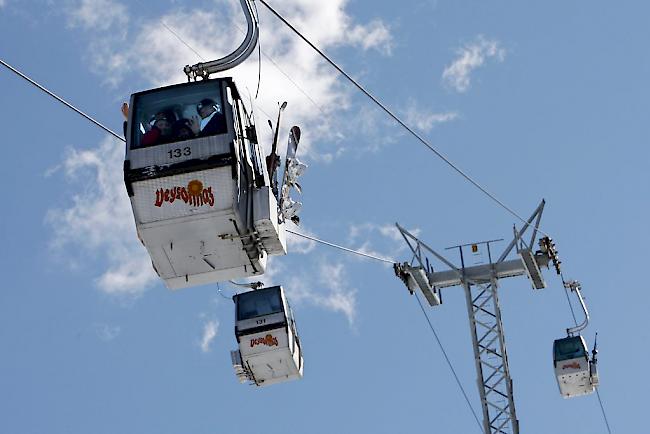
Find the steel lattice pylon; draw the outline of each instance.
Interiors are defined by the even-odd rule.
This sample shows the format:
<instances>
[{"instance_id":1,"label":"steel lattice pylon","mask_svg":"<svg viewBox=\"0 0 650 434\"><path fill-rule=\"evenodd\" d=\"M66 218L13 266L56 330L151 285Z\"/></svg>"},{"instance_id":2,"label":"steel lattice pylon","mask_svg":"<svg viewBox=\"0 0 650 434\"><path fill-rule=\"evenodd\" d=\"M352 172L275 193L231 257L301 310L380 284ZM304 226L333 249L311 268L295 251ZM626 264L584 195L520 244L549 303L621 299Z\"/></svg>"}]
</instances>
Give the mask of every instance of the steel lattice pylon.
<instances>
[{"instance_id":1,"label":"steel lattice pylon","mask_svg":"<svg viewBox=\"0 0 650 434\"><path fill-rule=\"evenodd\" d=\"M498 279L528 275L534 289L546 287L539 267L548 267L550 257L544 252L533 252L532 248L545 204L543 200L520 231L515 230L513 239L497 260L493 262L489 245L497 240L454 246L459 249L461 265L457 266L434 250L398 224L398 228L413 254L411 263L395 264L395 271L412 293L419 288L433 307L441 303L440 288L459 286L464 287L477 373L477 380L483 414L483 427L485 434L519 434L519 424L515 409L512 380L510 376L505 338L498 295ZM486 244L489 263L466 267L462 249L471 245L473 250L478 244ZM432 268L426 252L450 269L436 272ZM534 228L528 245L523 241L522 237L531 224ZM516 259L505 260L516 246Z\"/></svg>"},{"instance_id":2,"label":"steel lattice pylon","mask_svg":"<svg viewBox=\"0 0 650 434\"><path fill-rule=\"evenodd\" d=\"M466 282L463 286L465 290L472 339L477 372L479 376L479 391L482 403L484 432L491 433L518 434L519 428L515 410L512 383L509 371L507 354L499 304L496 278L491 283L474 285Z\"/></svg>"}]
</instances>

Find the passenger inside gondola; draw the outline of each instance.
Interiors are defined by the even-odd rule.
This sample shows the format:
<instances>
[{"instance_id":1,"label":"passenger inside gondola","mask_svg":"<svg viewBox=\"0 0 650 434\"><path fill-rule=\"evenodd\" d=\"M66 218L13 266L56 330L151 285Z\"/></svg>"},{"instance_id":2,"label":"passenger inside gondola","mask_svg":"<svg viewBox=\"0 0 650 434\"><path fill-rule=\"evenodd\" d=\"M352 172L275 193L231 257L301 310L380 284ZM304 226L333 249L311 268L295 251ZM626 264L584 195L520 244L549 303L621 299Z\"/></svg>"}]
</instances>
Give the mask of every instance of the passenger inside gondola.
<instances>
[{"instance_id":1,"label":"passenger inside gondola","mask_svg":"<svg viewBox=\"0 0 650 434\"><path fill-rule=\"evenodd\" d=\"M201 118L200 123L200 136L206 136L225 133L226 131L226 123L224 115L220 105L213 100L208 98L201 101L197 106L197 112Z\"/></svg>"},{"instance_id":2,"label":"passenger inside gondola","mask_svg":"<svg viewBox=\"0 0 650 434\"><path fill-rule=\"evenodd\" d=\"M183 118L175 122L173 126L172 126L174 141L179 141L188 140L194 138L196 135L192 127L192 122L188 119Z\"/></svg>"},{"instance_id":3,"label":"passenger inside gondola","mask_svg":"<svg viewBox=\"0 0 650 434\"><path fill-rule=\"evenodd\" d=\"M174 112L171 110L164 110L156 114L153 120L153 126L143 135L142 144L144 146L156 145L173 141L173 133L172 126L176 120Z\"/></svg>"},{"instance_id":4,"label":"passenger inside gondola","mask_svg":"<svg viewBox=\"0 0 650 434\"><path fill-rule=\"evenodd\" d=\"M574 337L569 337L555 341L554 350L554 358L556 362L566 360L582 357L587 357L587 353L579 336Z\"/></svg>"},{"instance_id":5,"label":"passenger inside gondola","mask_svg":"<svg viewBox=\"0 0 650 434\"><path fill-rule=\"evenodd\" d=\"M215 81L207 81L203 83L196 83L189 87L179 87L153 91L138 96L132 107L133 111L130 148L134 149L187 140L199 137L204 137L227 133L228 129L219 82ZM127 117L130 113L123 108L123 112Z\"/></svg>"}]
</instances>

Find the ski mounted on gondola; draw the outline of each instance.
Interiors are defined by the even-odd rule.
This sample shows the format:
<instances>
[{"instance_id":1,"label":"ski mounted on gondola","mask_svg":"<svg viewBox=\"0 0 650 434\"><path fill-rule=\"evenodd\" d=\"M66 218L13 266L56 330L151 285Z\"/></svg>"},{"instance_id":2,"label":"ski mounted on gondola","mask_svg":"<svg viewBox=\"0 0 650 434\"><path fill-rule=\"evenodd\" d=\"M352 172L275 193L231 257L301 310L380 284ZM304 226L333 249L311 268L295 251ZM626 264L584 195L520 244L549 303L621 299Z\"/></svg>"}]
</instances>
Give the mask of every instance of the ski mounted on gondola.
<instances>
[{"instance_id":1,"label":"ski mounted on gondola","mask_svg":"<svg viewBox=\"0 0 650 434\"><path fill-rule=\"evenodd\" d=\"M298 193L302 194L302 188L297 179L303 174L307 167L306 165L296 158L296 154L302 132L298 126L293 126L290 131L285 162L284 172L281 185L278 199L281 212L281 218L291 220L294 224L298 225L300 221L298 214L302 206L301 202L294 201L289 195L294 188Z\"/></svg>"}]
</instances>

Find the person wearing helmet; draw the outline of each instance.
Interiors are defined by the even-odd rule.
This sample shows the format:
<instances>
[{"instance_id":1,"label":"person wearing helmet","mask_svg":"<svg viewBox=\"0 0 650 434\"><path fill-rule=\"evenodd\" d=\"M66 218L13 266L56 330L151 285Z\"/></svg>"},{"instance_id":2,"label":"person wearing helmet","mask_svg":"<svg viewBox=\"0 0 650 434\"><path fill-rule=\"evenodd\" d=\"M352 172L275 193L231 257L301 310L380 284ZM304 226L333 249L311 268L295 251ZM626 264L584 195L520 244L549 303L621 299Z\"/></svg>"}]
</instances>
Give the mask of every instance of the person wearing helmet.
<instances>
[{"instance_id":1,"label":"person wearing helmet","mask_svg":"<svg viewBox=\"0 0 650 434\"><path fill-rule=\"evenodd\" d=\"M202 137L220 134L227 132L226 121L223 111L220 105L210 98L204 98L197 106L197 111L200 117L200 124L198 130L197 135ZM197 125L195 123L195 130Z\"/></svg>"}]
</instances>

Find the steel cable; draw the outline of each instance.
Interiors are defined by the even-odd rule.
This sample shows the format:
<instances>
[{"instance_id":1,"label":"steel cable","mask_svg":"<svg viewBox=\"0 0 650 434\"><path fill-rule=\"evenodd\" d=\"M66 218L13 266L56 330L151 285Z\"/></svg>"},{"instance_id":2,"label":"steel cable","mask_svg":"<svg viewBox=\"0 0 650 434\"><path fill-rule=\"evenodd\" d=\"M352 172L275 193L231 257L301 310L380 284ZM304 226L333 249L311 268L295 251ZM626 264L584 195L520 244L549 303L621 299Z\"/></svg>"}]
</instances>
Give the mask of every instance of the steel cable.
<instances>
[{"instance_id":1,"label":"steel cable","mask_svg":"<svg viewBox=\"0 0 650 434\"><path fill-rule=\"evenodd\" d=\"M387 263L393 264L397 262L394 259L384 258L376 256L356 250L345 247L332 243L301 233L286 229L286 232L302 237L306 239L326 245L344 251L368 258Z\"/></svg>"},{"instance_id":2,"label":"steel cable","mask_svg":"<svg viewBox=\"0 0 650 434\"><path fill-rule=\"evenodd\" d=\"M609 434L611 434L611 431L605 411L600 395L599 390L600 389L596 388L596 392L599 403L603 417L606 426Z\"/></svg>"},{"instance_id":3,"label":"steel cable","mask_svg":"<svg viewBox=\"0 0 650 434\"><path fill-rule=\"evenodd\" d=\"M378 99L347 73L336 63L298 30L264 0L256 0L261 3L273 14L296 34L360 91L370 99L388 115L402 127L456 172L505 210L520 221L526 224L526 220L471 177L464 171L447 157L430 144L430 143L410 127L396 115ZM547 235L543 230L537 229L542 233Z\"/></svg>"},{"instance_id":4,"label":"steel cable","mask_svg":"<svg viewBox=\"0 0 650 434\"><path fill-rule=\"evenodd\" d=\"M469 399L467 394L464 389L454 368L442 344L436 331L432 324L428 315L427 314L417 293L415 294L416 298L420 307L440 349L454 377L456 382L462 393L466 402L478 425L481 432L483 432L483 429L478 417Z\"/></svg>"},{"instance_id":5,"label":"steel cable","mask_svg":"<svg viewBox=\"0 0 650 434\"><path fill-rule=\"evenodd\" d=\"M1 59L0 58L0 63L12 72L38 88L83 117L113 136L122 141L125 141L125 139L101 123L63 99L54 93L38 83L21 72Z\"/></svg>"},{"instance_id":6,"label":"steel cable","mask_svg":"<svg viewBox=\"0 0 650 434\"><path fill-rule=\"evenodd\" d=\"M487 196L494 202L526 225L526 220L491 193L450 160L410 127L341 68L323 52L304 36L264 0L258 0L332 66L401 126L456 172ZM49 95L59 102L122 142L126 140L115 132L29 77L0 58L0 63L12 72ZM429 318L424 309L420 300L416 295L418 303L423 312L431 330L477 423L482 431L480 422L455 371ZM395 263L396 261L392 259L383 258L348 248L297 232L286 230L290 233L344 251L385 263ZM301 88L264 53L265 57L269 58L272 62L318 109L322 110L305 91ZM187 43L163 21L162 25L199 57L203 60L202 56ZM598 399L607 430L611 434L611 431L603 404L598 389L596 389ZM576 322L575 315L567 292L567 298L573 317ZM538 229L542 234L547 235L543 230Z\"/></svg>"}]
</instances>

